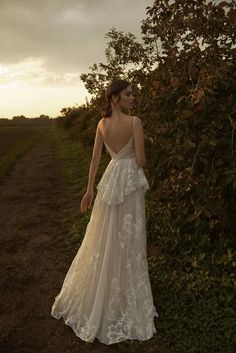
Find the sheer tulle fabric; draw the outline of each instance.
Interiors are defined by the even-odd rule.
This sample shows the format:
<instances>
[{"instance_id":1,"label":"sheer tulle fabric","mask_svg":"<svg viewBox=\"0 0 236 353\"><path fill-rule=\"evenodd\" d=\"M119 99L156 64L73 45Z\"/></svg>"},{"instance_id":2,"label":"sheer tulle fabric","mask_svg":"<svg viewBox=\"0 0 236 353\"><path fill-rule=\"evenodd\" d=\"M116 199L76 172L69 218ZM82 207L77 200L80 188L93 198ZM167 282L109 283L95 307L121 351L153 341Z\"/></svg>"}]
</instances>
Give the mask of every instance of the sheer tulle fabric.
<instances>
[{"instance_id":1,"label":"sheer tulle fabric","mask_svg":"<svg viewBox=\"0 0 236 353\"><path fill-rule=\"evenodd\" d=\"M149 186L142 169L137 166L134 157L134 147L130 140L120 153L116 154L107 147L112 159L97 187L98 191L82 243L66 275L60 292L57 296L52 307L51 315L57 319L63 318L66 324L72 328L77 336L86 341L93 342L96 336L103 344L112 344L128 339L137 339L143 341L151 338L156 331L154 320L154 316L159 317L153 302L148 270L146 242L145 205L145 193Z\"/></svg>"}]
</instances>

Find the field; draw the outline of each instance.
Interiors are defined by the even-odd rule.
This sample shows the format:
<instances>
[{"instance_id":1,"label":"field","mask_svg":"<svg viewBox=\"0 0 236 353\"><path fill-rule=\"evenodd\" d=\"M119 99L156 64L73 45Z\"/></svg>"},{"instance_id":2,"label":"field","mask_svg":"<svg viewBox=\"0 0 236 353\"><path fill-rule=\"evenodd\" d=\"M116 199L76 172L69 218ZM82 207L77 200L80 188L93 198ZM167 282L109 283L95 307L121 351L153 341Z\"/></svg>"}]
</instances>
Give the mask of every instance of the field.
<instances>
[{"instance_id":1,"label":"field","mask_svg":"<svg viewBox=\"0 0 236 353\"><path fill-rule=\"evenodd\" d=\"M18 159L46 132L47 127L30 126L17 126L13 125L11 126L0 126L0 149L1 153L0 156L0 178L2 178L11 168Z\"/></svg>"},{"instance_id":2,"label":"field","mask_svg":"<svg viewBox=\"0 0 236 353\"><path fill-rule=\"evenodd\" d=\"M73 142L55 127L28 127L7 127L1 128L1 165L2 181L0 187L0 245L1 249L0 268L1 317L0 326L0 351L4 353L60 353L95 352L99 353L132 352L141 352L169 353L162 343L158 335L146 342L129 342L108 346L103 345L97 339L92 343L85 343L75 336L71 328L63 323L62 319L58 321L50 316L52 304L61 287L64 277L78 249L89 215L80 216L79 210L81 194L84 190L87 176L88 164L91 151L81 148L77 141Z\"/></svg>"}]
</instances>

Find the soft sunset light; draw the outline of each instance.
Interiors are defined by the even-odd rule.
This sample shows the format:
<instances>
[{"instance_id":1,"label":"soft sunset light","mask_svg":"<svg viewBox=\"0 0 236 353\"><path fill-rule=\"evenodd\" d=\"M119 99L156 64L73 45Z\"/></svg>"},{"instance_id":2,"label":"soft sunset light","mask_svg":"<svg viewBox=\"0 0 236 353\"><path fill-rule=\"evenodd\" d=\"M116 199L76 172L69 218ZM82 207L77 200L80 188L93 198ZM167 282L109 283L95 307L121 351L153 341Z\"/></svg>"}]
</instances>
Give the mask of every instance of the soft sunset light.
<instances>
[{"instance_id":1,"label":"soft sunset light","mask_svg":"<svg viewBox=\"0 0 236 353\"><path fill-rule=\"evenodd\" d=\"M10 118L15 115L24 115L28 117L38 116L41 114L46 114L52 117L59 115L61 109L65 106L72 106L76 104L82 104L89 95L79 77L79 74L70 72L59 75L51 73L45 68L43 61L30 58L17 64L13 64L6 66L0 65L0 90L1 102L0 113L1 117Z\"/></svg>"},{"instance_id":2,"label":"soft sunset light","mask_svg":"<svg viewBox=\"0 0 236 353\"><path fill-rule=\"evenodd\" d=\"M1 49L0 62L0 118L11 118L16 115L24 115L28 117L35 117L43 114L55 117L59 115L62 108L83 104L91 97L80 78L81 73L87 73L94 63L105 62L105 53L106 45L105 34L113 27L136 35L140 40L140 20L145 17L146 8L154 2L150 0L111 1L105 0L97 2L85 0L60 2L53 0L38 3L33 1L29 2L20 2L13 0L8 2L1 2L0 21L0 45Z\"/></svg>"}]
</instances>

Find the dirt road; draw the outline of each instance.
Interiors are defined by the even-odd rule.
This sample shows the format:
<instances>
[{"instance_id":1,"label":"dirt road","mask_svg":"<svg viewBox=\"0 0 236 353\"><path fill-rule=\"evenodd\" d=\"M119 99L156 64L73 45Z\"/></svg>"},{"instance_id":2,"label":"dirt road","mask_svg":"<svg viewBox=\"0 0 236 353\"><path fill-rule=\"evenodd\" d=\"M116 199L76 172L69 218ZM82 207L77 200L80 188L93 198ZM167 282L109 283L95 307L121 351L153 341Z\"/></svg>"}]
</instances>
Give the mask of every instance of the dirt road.
<instances>
[{"instance_id":1,"label":"dirt road","mask_svg":"<svg viewBox=\"0 0 236 353\"><path fill-rule=\"evenodd\" d=\"M17 353L21 352L36 353L112 352L121 352L122 347L117 345L105 346L96 340L92 343L85 343L75 336L71 328L64 324L63 320L57 320L51 317L50 313L52 304L56 295L57 295L70 264L76 252L66 250L64 241L72 220L78 212L80 200L76 199L69 191L69 185L62 173L63 163L58 156L57 146L53 133L50 129L41 140L20 159L11 173L0 187L0 245L1 249L0 270L0 292L1 296L0 317L0 352L5 353ZM146 344L146 348L151 347L145 352L158 351L151 349L152 343L150 339Z\"/></svg>"}]
</instances>

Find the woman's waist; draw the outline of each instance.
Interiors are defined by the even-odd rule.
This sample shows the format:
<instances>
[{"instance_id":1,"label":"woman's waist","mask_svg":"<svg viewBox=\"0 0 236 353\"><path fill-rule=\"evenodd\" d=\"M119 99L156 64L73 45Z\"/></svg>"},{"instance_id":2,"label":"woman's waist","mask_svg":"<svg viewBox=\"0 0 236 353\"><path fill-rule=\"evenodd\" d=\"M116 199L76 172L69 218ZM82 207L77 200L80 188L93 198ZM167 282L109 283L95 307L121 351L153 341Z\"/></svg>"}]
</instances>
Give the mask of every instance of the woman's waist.
<instances>
[{"instance_id":1,"label":"woman's waist","mask_svg":"<svg viewBox=\"0 0 236 353\"><path fill-rule=\"evenodd\" d=\"M130 156L126 156L114 157L111 158L112 161L116 161L129 160L129 159L132 160L136 161L136 156L134 155Z\"/></svg>"}]
</instances>

